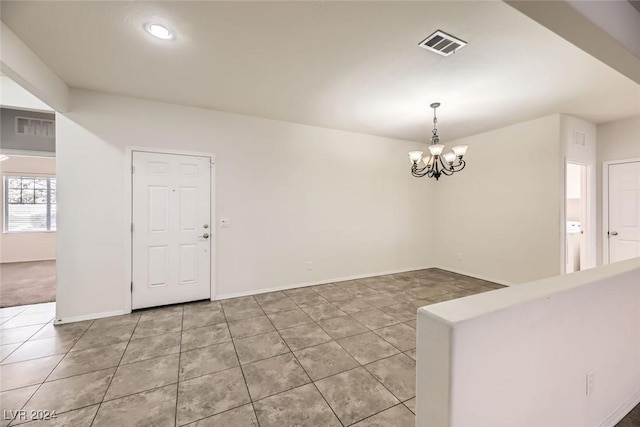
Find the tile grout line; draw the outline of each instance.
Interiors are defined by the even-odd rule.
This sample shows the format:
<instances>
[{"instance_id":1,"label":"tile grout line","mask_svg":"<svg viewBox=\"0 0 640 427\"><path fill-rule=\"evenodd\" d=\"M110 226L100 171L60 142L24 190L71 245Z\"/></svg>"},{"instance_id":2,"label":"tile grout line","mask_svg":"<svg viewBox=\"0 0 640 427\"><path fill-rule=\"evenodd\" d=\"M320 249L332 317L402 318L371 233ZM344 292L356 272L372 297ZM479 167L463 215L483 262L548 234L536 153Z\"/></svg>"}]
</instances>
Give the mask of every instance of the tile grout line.
<instances>
[{"instance_id":1,"label":"tile grout line","mask_svg":"<svg viewBox=\"0 0 640 427\"><path fill-rule=\"evenodd\" d=\"M53 368L40 384L39 383L36 389L20 408L20 410L24 410L24 409L29 402L35 395L39 391L42 386L59 365L66 356L71 350L72 347L88 332L89 328L93 325L94 321L92 321L87 328L74 343L70 348ZM9 422L8 427L14 422L15 418ZM37 333L43 328L41 328L35 333Z\"/></svg>"},{"instance_id":2,"label":"tile grout line","mask_svg":"<svg viewBox=\"0 0 640 427\"><path fill-rule=\"evenodd\" d=\"M373 374L365 366L374 363L402 354L410 358L410 357L405 355L401 350L389 343L393 347L400 352L369 362L370 363L362 364L356 360L360 366L344 371L339 374L360 368L364 369L371 377L393 396L397 401L398 399L398 404L403 404L403 401L400 399L390 390ZM339 343L335 341L348 354L355 359L355 357L345 348ZM392 407L397 406L397 404L390 407L384 409L378 412L379 413L389 409ZM356 421L356 423L370 417L370 416L360 420ZM414 396L406 400L416 397ZM325 378L331 377L333 375L326 377ZM378 413L370 415L372 416Z\"/></svg>"},{"instance_id":3,"label":"tile grout line","mask_svg":"<svg viewBox=\"0 0 640 427\"><path fill-rule=\"evenodd\" d=\"M103 370L111 369L113 368L103 368L68 376L56 379L50 382L57 381L82 375ZM125 363L126 364L120 363L117 367L121 366L125 366L131 364L151 360L168 356L177 353L172 353L167 355L156 356L133 362ZM323 345L332 342L336 342L339 346L339 343L337 343L335 338L331 337L332 339L329 341L312 345L307 347L303 347L296 350L295 351L299 351ZM190 351L226 344L233 341L233 339L228 340L230 341L225 341L198 348L197 349L187 350ZM406 351L400 351L400 352L383 358L377 359L366 364L374 363L378 361L402 354L406 355ZM178 384L178 380L174 383L171 383L157 387L146 390L141 391L146 392L153 391L174 384ZM247 363L250 364L262 361L271 359L283 355L281 354L273 356L267 358L261 359ZM137 394L141 392L136 392L117 397L117 398L107 400L109 401L114 400L130 396ZM362 333L347 336L340 339L347 338L353 336L365 334L365 333L374 332L370 330ZM115 344L110 344L103 346L93 347L79 351L91 350L91 349L110 346ZM279 392L272 395L262 397L257 400L260 400L277 395L284 392ZM210 373L192 377L187 380L190 380L211 374ZM313 382L319 381L329 377L333 375L329 375L329 376L317 379L318 380L310 380ZM236 367L232 367L230 368L222 369L214 372L222 372ZM170 335L176 333L172 332L166 334L154 335L154 337L165 335ZM213 325L209 325L204 327L205 328L211 326L220 325L226 322L222 322ZM258 334L247 337L241 337L243 338L247 338L264 334L263 332L262 334ZM357 367L342 371L345 372L358 368ZM289 348L290 352L295 356L295 352ZM358 362L360 366L359 367L363 367L366 365L363 365ZM93 404L82 407L82 408L95 405ZM123 355L126 353L126 347L123 352ZM241 363L237 367L242 367ZM76 408L72 410L82 409L80 408ZM343 317L347 317L345 316L341 316L337 318ZM69 412L68 410L63 413ZM245 320L244 318L239 320ZM289 327L284 329L290 329ZM351 355L347 351L347 354ZM236 352L236 358L238 357ZM186 381L185 379L180 381ZM311 323L316 323L315 321ZM272 333L271 331L267 333ZM135 341L134 339L130 341ZM282 354L287 354L286 352ZM408 351L413 349L409 349ZM68 353L72 353L71 351ZM307 370L302 367L306 371ZM410 400L410 398L406 400ZM121 359L124 357L122 356ZM235 344L234 347L235 350Z\"/></svg>"},{"instance_id":4,"label":"tile grout line","mask_svg":"<svg viewBox=\"0 0 640 427\"><path fill-rule=\"evenodd\" d=\"M260 422L257 415L257 412L253 403L253 400L248 388L248 386L244 372L234 340L229 327L229 323L224 306L221 301L220 303L221 309L226 321L226 323L234 350L240 371L243 378L244 383L249 399L251 406L253 410L254 416L259 427L260 427ZM261 307L254 298L253 299L263 312L264 312ZM263 315L268 318L266 314Z\"/></svg>"},{"instance_id":5,"label":"tile grout line","mask_svg":"<svg viewBox=\"0 0 640 427\"><path fill-rule=\"evenodd\" d=\"M344 424L337 415L333 407L329 403L326 398L321 392L307 371L299 360L297 356L291 349L288 343L284 339L269 317L267 317L278 334L278 335L282 341L287 347L292 355L298 366L302 369L309 380L319 394L332 412L340 424L344 427ZM298 387L293 388L279 393L273 394L275 395L283 393L294 389ZM305 384L299 386L299 387L303 387Z\"/></svg>"},{"instance_id":6,"label":"tile grout line","mask_svg":"<svg viewBox=\"0 0 640 427\"><path fill-rule=\"evenodd\" d=\"M398 405L403 405L403 402L383 384L372 374L367 370L365 366L367 364L362 364L358 361L356 359L356 362L360 365L358 366L353 368L339 373L334 375L338 375L347 372L361 368L365 370L370 376L386 390L395 398L398 400L398 404L392 406L384 409L360 420L357 420L353 423L348 425L353 425L366 419L374 416ZM361 324L368 329L369 329L369 331L341 338L342 339L373 332L376 330L384 328L392 325L383 326L382 328L375 329L371 329L367 326L365 325L357 319L351 316L351 314L355 314L356 312L350 314L346 313L347 316L338 316L338 318L341 317L349 317L357 322ZM373 363L395 356L399 354L405 354L401 350L394 346L383 338L376 334L376 335L388 343L397 350L400 352L374 361L368 363ZM345 425L344 424L337 416L337 415L331 406L326 400L323 395L318 388L316 383L317 382L312 380L312 382L318 391L325 400L336 416L341 424ZM338 340L333 339L333 342L335 342L348 354L355 360L354 356L343 347L338 341ZM314 320L317 326L324 330L320 324L318 323L320 322ZM373 308L383 312L384 313L384 311L380 310L380 307L376 307L372 306ZM326 377L318 380L316 381L320 381L323 379L331 377L332 375L330 375ZM328 319L323 319L319 321L326 320L330 319L332 318L326 318ZM338 307L336 306L340 311L344 311ZM394 317L387 313L384 314L386 314L392 317ZM329 302L335 306L332 301ZM399 319L393 318L397 321ZM310 348L312 347L308 347L306 348ZM394 305L396 304L391 304ZM402 323L404 322L399 322ZM322 344L317 344L320 345Z\"/></svg>"},{"instance_id":7,"label":"tile grout line","mask_svg":"<svg viewBox=\"0 0 640 427\"><path fill-rule=\"evenodd\" d=\"M396 407L399 406L404 406L403 402L398 403L386 408L367 416L367 417L357 420L354 422L344 427L350 427L355 425L359 423L372 418L386 411ZM412 414L414 413L407 408L407 410L409 410Z\"/></svg>"},{"instance_id":8,"label":"tile grout line","mask_svg":"<svg viewBox=\"0 0 640 427\"><path fill-rule=\"evenodd\" d=\"M372 361L366 364L362 364L356 360L354 356L335 339L329 335L332 339L337 344L359 364L359 366L339 373L334 375L336 375L360 368L363 368L377 382L395 398L398 400L399 404L403 404L402 400L400 399L390 390L373 375L365 366L369 364L373 363L396 356L399 354L403 354L411 359L410 357L406 355L403 351L394 346L393 344L386 340L381 336L374 332L380 329L405 323L400 321L396 318L380 309L380 307L376 307L372 306L373 308L386 314L393 318L395 320L399 322L391 325L384 326L380 328L375 329L371 329L365 325L357 319L352 317L350 313L346 313L345 312L346 316L340 316L323 319L317 321L312 318L313 323L328 334L324 328L318 323L322 321L335 318L348 317L360 324L362 324L365 328L370 329L366 332L362 332L362 333L344 337L340 339L342 339L364 334L372 332L377 336L382 339L394 348L400 352L389 356ZM310 379L311 379L306 370L299 361L297 357L286 342L282 337L276 327L276 329L281 338L285 343L295 358L298 363L302 368ZM317 381L311 380L314 385L325 401L329 406L332 410L340 422L343 423L337 416L337 415L322 393L321 393L316 384ZM302 350L324 344L327 342L323 343L317 344L316 345L298 349L296 351ZM344 312L338 307L332 301L328 300L330 305L332 305L342 312ZM298 305L299 308L308 315L298 304L294 302L294 304ZM327 378L333 376L332 374L328 376L324 378ZM267 315L267 317L271 322L271 320ZM280 394L279 392L274 395ZM395 304L389 304L392 305L397 305ZM396 406L395 404L391 407ZM389 409L387 408L382 411ZM360 420L356 422L363 421ZM313 289L311 290L316 292ZM322 297L327 299L324 296ZM323 379L319 379L319 381ZM377 414L373 414L372 416ZM347 291L342 290L345 292ZM325 285L320 285L323 286ZM387 306L382 306L385 307ZM354 314L356 313L351 313ZM327 341L330 342L332 341ZM412 398L408 399L409 400ZM275 329L275 325L274 326Z\"/></svg>"},{"instance_id":9,"label":"tile grout line","mask_svg":"<svg viewBox=\"0 0 640 427\"><path fill-rule=\"evenodd\" d=\"M179 406L178 408L179 396L180 377L181 369L182 344L182 340L184 329L184 306L182 306L182 314L181 325L179 346L178 359L177 376L175 404L174 422L174 426L177 426L178 420L178 414Z\"/></svg>"},{"instance_id":10,"label":"tile grout line","mask_svg":"<svg viewBox=\"0 0 640 427\"><path fill-rule=\"evenodd\" d=\"M101 399L98 403L98 407L91 421L90 426L94 426L93 425L101 408L105 398L113 381L114 380L120 366L120 364L123 358L135 332L135 330L140 322L141 316L139 316L136 322L135 326L132 330L131 335L124 349L119 361L115 368L113 375L110 380ZM111 367L106 369L112 369Z\"/></svg>"},{"instance_id":11,"label":"tile grout line","mask_svg":"<svg viewBox=\"0 0 640 427\"><path fill-rule=\"evenodd\" d=\"M55 312L50 319L45 322L37 322L30 324L25 324L16 326L2 327L7 323L22 316L26 316L43 315L47 313L47 310L39 313L34 313L28 314L23 312L27 310L26 308L24 311L9 317L4 321L0 325L0 331L24 327L43 325L51 323L55 320Z\"/></svg>"},{"instance_id":12,"label":"tile grout line","mask_svg":"<svg viewBox=\"0 0 640 427\"><path fill-rule=\"evenodd\" d=\"M203 418L198 419L182 425L179 427L185 427L192 426L201 421L209 419L215 417L219 415L224 414L243 407L249 405L253 406L251 402L245 404L227 409L223 411L217 413L213 415L209 415ZM230 427L237 427L235 426L227 426Z\"/></svg>"},{"instance_id":13,"label":"tile grout line","mask_svg":"<svg viewBox=\"0 0 640 427\"><path fill-rule=\"evenodd\" d=\"M19 315L24 313L28 308L26 307L20 311L15 314L6 317L7 320L4 322L2 323L6 323L6 321L8 321ZM9 309L15 307L20 307L18 306L12 306L10 307L4 307L0 308L0 311L4 309Z\"/></svg>"},{"instance_id":14,"label":"tile grout line","mask_svg":"<svg viewBox=\"0 0 640 427\"><path fill-rule=\"evenodd\" d=\"M407 400L401 403L401 404L415 416L415 415L414 411L410 408L408 407L407 402L412 399L408 399ZM413 399L416 399L414 398L416 397L412 398Z\"/></svg>"},{"instance_id":15,"label":"tile grout line","mask_svg":"<svg viewBox=\"0 0 640 427\"><path fill-rule=\"evenodd\" d=\"M104 345L100 345L79 350L71 350L79 340L81 337L74 341L70 349L66 351L43 356L40 356L8 363L0 364L0 366L6 366L21 363L33 361L50 357L62 355L66 356L69 354L78 353L83 351L90 350L97 348L106 347L125 342L125 341L116 342L111 344ZM46 338L34 340L26 341L27 342L32 342L39 341L45 339L53 339L53 337L49 338ZM76 376L82 374L76 374L68 376L71 377ZM94 371L101 370L103 369L97 369ZM88 372L93 372L92 370ZM67 378L66 376L62 378ZM57 380L51 380L56 381Z\"/></svg>"},{"instance_id":16,"label":"tile grout line","mask_svg":"<svg viewBox=\"0 0 640 427\"><path fill-rule=\"evenodd\" d=\"M344 317L349 317L369 330L365 332L361 332L339 338L337 339L342 339L368 332L373 332L390 327L405 324L416 319L412 319L405 321L400 321L399 319L395 318L398 322L390 325L383 326L379 328L373 329L370 328L354 317L351 316L360 312L359 310L358 312L348 313L344 316L331 317L316 321L310 318L311 322L304 324L309 324L314 323L328 333L326 329L319 323L326 320L338 319ZM73 346L67 351L63 352L40 356L8 363L0 363L1 366L31 361L63 354L66 356L69 353L75 353L90 350L96 348L111 346L126 341L121 341L103 345L98 345L73 351ZM285 310L239 319L233 320L230 322L237 322L265 316L271 320L269 316L270 315L282 313L299 309L298 307L291 310ZM162 332L164 333L155 334L134 339L133 336L127 341L138 341L150 338L156 338L165 335L175 334L178 332ZM26 343L55 338L56 337L48 337L36 339L35 340L31 339L35 335L47 325L50 323L43 324L43 328L41 328L25 341L21 343L15 343L21 345ZM131 362L121 363L119 365L136 363L141 361L153 359L166 356L165 354ZM189 331L197 329L206 328L228 322L220 322L217 323L200 327L187 329ZM258 334L249 335L237 338L240 339L248 338L264 334L262 333L256 333ZM279 330L285 330L304 325L303 324L282 328L277 329ZM20 348L18 347L2 360L6 360L14 352ZM62 378L67 378L83 374L68 375L70 376ZM320 344L314 344L313 346L303 347L307 348L315 346ZM79 340L79 337L73 344L75 345ZM209 347L209 345L202 347L197 347L200 348ZM181 337L184 329L181 329ZM196 349L184 350L187 351L191 351ZM84 373L95 372L93 371L89 371ZM391 314L385 313L386 314L393 317ZM304 349L300 348L295 351ZM97 369L94 371L101 370L103 369ZM330 337L335 340L337 338ZM381 335L380 337L384 339ZM361 310L366 311L368 310Z\"/></svg>"},{"instance_id":17,"label":"tile grout line","mask_svg":"<svg viewBox=\"0 0 640 427\"><path fill-rule=\"evenodd\" d=\"M106 370L128 365L135 363L142 362L172 355L177 354L177 352L164 355L151 357L134 362L120 363L117 365L109 367L95 369L88 371L53 379L47 382L51 383L70 378L72 378L90 373ZM62 353L30 359L19 362L13 362L7 365L18 363L28 362L44 358L62 355L66 356L71 354L75 354L86 351L93 350L105 347L111 347L119 344L128 343L128 341L120 341L109 344L96 346L74 351L69 351L66 353ZM5 391L11 391L31 386L36 384L20 387ZM125 346L125 352L128 346Z\"/></svg>"},{"instance_id":18,"label":"tile grout line","mask_svg":"<svg viewBox=\"0 0 640 427\"><path fill-rule=\"evenodd\" d=\"M151 392L156 391L160 389L174 385L178 385L178 381L154 387L140 391L127 394L110 399L101 401L100 404L112 402L116 400L127 398L139 394ZM98 405L98 403L92 403L94 404L87 405L74 409L62 412L63 413L67 413L79 409L91 406ZM111 368L107 368L102 370L113 369ZM93 372L98 372L97 370Z\"/></svg>"},{"instance_id":19,"label":"tile grout line","mask_svg":"<svg viewBox=\"0 0 640 427\"><path fill-rule=\"evenodd\" d=\"M18 346L3 358L0 361L0 363L8 358L19 349L26 343L29 341L45 327L52 322L48 322L40 325L42 326L39 328L31 335L25 340L21 342L4 344L2 345L6 345L19 344ZM38 324L34 325L26 325L22 327L37 326L38 326ZM13 328L7 328L3 330L8 330ZM17 362L10 362L13 363L19 363ZM45 357L50 357L48 356L42 356ZM55 320L55 315L54 318Z\"/></svg>"}]
</instances>

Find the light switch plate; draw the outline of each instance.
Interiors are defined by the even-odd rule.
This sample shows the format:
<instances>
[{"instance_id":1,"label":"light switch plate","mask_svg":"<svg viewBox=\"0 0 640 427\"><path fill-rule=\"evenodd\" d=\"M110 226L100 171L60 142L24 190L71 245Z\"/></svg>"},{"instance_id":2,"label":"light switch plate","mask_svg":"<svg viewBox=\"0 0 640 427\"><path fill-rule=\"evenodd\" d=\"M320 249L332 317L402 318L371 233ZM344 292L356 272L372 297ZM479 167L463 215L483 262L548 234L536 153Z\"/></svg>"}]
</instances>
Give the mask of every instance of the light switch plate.
<instances>
[{"instance_id":1,"label":"light switch plate","mask_svg":"<svg viewBox=\"0 0 640 427\"><path fill-rule=\"evenodd\" d=\"M220 224L221 228L230 228L231 226L230 219L228 218L223 218L220 220Z\"/></svg>"}]
</instances>

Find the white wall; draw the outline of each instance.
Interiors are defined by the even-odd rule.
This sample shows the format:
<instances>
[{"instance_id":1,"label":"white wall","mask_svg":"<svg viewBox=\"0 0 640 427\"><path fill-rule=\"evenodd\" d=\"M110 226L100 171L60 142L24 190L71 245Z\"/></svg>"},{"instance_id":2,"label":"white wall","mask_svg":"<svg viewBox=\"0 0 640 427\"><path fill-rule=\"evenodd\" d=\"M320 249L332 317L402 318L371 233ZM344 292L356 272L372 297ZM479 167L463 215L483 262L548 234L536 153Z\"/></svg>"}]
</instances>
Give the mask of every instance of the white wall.
<instances>
[{"instance_id":1,"label":"white wall","mask_svg":"<svg viewBox=\"0 0 640 427\"><path fill-rule=\"evenodd\" d=\"M516 284L559 274L560 270L561 214L564 179L562 175L559 141L559 115L554 115L450 142L446 145L469 144L466 170L449 177L443 177L436 184L437 200L430 208L436 212L435 235L430 241L437 243L436 265L441 268L508 284Z\"/></svg>"},{"instance_id":2,"label":"white wall","mask_svg":"<svg viewBox=\"0 0 640 427\"><path fill-rule=\"evenodd\" d=\"M365 275L430 266L432 255L427 244L433 218L430 207L434 187L427 181L412 178L407 153L423 144L154 102L77 90L71 92L71 111L56 116L58 176L58 318L66 321L84 316L114 314L124 309L128 279L125 274L128 220L125 210L126 165L125 147L143 146L212 152L216 154L216 216L230 218L232 225L229 229L213 228L217 255L217 297L358 275ZM306 261L313 261L313 271L306 270Z\"/></svg>"},{"instance_id":3,"label":"white wall","mask_svg":"<svg viewBox=\"0 0 640 427\"><path fill-rule=\"evenodd\" d=\"M552 278L420 308L418 314L417 345L417 425L436 427L580 427L613 426L640 401L640 258L567 275ZM586 376L593 371L593 387L590 395L586 394Z\"/></svg>"},{"instance_id":4,"label":"white wall","mask_svg":"<svg viewBox=\"0 0 640 427\"><path fill-rule=\"evenodd\" d=\"M3 233L4 226L0 234L0 263L48 260L55 259L56 232L32 233ZM50 175L55 176L56 172L56 158L39 157L11 156L6 160L0 163L0 174ZM0 212L0 224L4 224L4 201ZM0 200L4 200L4 186L0 184Z\"/></svg>"},{"instance_id":5,"label":"white wall","mask_svg":"<svg viewBox=\"0 0 640 427\"><path fill-rule=\"evenodd\" d=\"M600 219L602 217L603 208L602 201L602 163L606 161L621 160L635 158L640 158L640 116L635 116L630 118L601 124L597 126L597 165L596 169L597 175L597 211ZM602 218L597 222L597 235L598 239L597 250L598 264L602 264L602 251L603 229Z\"/></svg>"}]
</instances>

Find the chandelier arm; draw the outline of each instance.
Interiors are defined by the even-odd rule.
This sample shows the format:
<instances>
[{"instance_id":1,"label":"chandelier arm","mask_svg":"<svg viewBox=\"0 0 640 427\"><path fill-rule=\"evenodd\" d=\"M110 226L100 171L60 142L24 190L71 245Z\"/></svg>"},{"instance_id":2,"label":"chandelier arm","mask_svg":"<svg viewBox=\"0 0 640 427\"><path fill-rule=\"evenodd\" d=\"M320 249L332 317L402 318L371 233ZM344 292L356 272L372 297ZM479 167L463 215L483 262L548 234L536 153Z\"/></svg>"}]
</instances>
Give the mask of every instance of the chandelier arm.
<instances>
[{"instance_id":1,"label":"chandelier arm","mask_svg":"<svg viewBox=\"0 0 640 427\"><path fill-rule=\"evenodd\" d=\"M430 169L428 166L426 166L422 168L418 168L417 165L413 165L411 171L413 176L416 177L421 177L428 176Z\"/></svg>"},{"instance_id":2,"label":"chandelier arm","mask_svg":"<svg viewBox=\"0 0 640 427\"><path fill-rule=\"evenodd\" d=\"M449 171L453 171L453 165L449 164L446 161L442 155L441 157L442 160L441 160L443 164L445 169Z\"/></svg>"},{"instance_id":3,"label":"chandelier arm","mask_svg":"<svg viewBox=\"0 0 640 427\"><path fill-rule=\"evenodd\" d=\"M459 163L455 165L452 165L448 166L444 164L444 161L442 162L445 167L444 168L442 172L445 176L450 176L457 172L463 170L466 165L465 161L461 159L459 159Z\"/></svg>"},{"instance_id":4,"label":"chandelier arm","mask_svg":"<svg viewBox=\"0 0 640 427\"><path fill-rule=\"evenodd\" d=\"M460 159L458 164L452 166L452 171L454 172L458 172L462 170L463 170L466 165L465 161L461 159Z\"/></svg>"},{"instance_id":5,"label":"chandelier arm","mask_svg":"<svg viewBox=\"0 0 640 427\"><path fill-rule=\"evenodd\" d=\"M446 176L450 176L454 173L456 172L454 171L449 169L445 169L441 172Z\"/></svg>"},{"instance_id":6,"label":"chandelier arm","mask_svg":"<svg viewBox=\"0 0 640 427\"><path fill-rule=\"evenodd\" d=\"M439 160L442 167L442 173L446 176L450 176L456 171L454 171L452 166L448 165L444 159L443 161L443 156L439 156Z\"/></svg>"},{"instance_id":7,"label":"chandelier arm","mask_svg":"<svg viewBox=\"0 0 640 427\"><path fill-rule=\"evenodd\" d=\"M447 176L450 176L454 174L456 172L458 172L454 169L452 168L448 168L447 167L446 172L443 173Z\"/></svg>"}]
</instances>

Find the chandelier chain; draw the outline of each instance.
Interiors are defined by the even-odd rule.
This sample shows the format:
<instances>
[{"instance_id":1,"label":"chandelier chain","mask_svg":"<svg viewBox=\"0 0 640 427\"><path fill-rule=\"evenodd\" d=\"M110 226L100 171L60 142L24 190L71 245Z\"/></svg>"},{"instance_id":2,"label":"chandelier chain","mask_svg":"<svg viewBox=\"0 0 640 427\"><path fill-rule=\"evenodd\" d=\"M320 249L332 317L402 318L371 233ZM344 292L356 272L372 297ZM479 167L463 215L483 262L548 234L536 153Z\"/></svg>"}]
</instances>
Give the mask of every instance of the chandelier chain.
<instances>
[{"instance_id":1,"label":"chandelier chain","mask_svg":"<svg viewBox=\"0 0 640 427\"><path fill-rule=\"evenodd\" d=\"M433 135L433 136L437 136L437 125L436 108L438 107L434 107L433 109L434 113L433 121L434 127L432 131Z\"/></svg>"}]
</instances>

